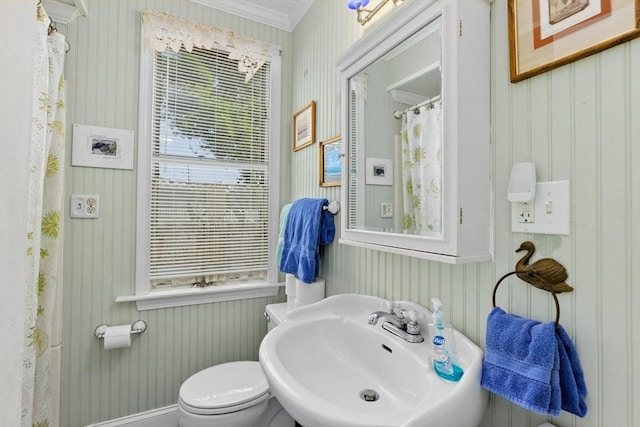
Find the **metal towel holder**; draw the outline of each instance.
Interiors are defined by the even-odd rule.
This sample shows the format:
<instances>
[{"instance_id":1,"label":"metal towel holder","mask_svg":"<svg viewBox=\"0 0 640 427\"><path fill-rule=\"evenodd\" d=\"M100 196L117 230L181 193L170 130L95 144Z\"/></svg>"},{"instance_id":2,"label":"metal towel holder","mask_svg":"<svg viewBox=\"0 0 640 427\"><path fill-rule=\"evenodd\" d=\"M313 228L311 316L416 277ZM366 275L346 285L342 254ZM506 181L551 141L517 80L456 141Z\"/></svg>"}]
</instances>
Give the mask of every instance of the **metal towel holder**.
<instances>
[{"instance_id":1,"label":"metal towel holder","mask_svg":"<svg viewBox=\"0 0 640 427\"><path fill-rule=\"evenodd\" d=\"M496 296L497 290L502 281L509 276L519 273L526 273L522 271L513 271L504 275L499 279L494 287L493 292L492 299L493 307L496 308ZM556 311L555 324L557 328L559 324L560 313L560 309L559 302L557 297L556 292L547 289L543 289L552 294L555 303Z\"/></svg>"}]
</instances>

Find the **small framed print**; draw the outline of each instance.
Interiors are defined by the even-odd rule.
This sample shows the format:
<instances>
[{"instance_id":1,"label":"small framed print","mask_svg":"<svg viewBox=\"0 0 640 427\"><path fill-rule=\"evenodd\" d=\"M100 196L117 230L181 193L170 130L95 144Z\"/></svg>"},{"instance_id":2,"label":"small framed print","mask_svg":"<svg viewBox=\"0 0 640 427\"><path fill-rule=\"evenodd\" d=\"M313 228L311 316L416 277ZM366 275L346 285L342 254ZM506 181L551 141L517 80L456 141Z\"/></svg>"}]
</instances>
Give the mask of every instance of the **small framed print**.
<instances>
[{"instance_id":1,"label":"small framed print","mask_svg":"<svg viewBox=\"0 0 640 427\"><path fill-rule=\"evenodd\" d=\"M90 126L77 124L73 125L72 166L80 166L106 168L133 170L134 131L130 130Z\"/></svg>"},{"instance_id":2,"label":"small framed print","mask_svg":"<svg viewBox=\"0 0 640 427\"><path fill-rule=\"evenodd\" d=\"M292 132L293 138L293 143L292 147L293 151L297 151L302 148L315 143L315 101L312 101L293 115L293 128Z\"/></svg>"},{"instance_id":3,"label":"small framed print","mask_svg":"<svg viewBox=\"0 0 640 427\"><path fill-rule=\"evenodd\" d=\"M365 176L366 184L375 185L385 185L389 186L393 185L393 171L392 160L379 158L366 158L366 174Z\"/></svg>"},{"instance_id":4,"label":"small framed print","mask_svg":"<svg viewBox=\"0 0 640 427\"><path fill-rule=\"evenodd\" d=\"M320 141L319 150L319 183L321 187L341 186L342 168L342 143L341 136L339 135L321 142Z\"/></svg>"}]
</instances>

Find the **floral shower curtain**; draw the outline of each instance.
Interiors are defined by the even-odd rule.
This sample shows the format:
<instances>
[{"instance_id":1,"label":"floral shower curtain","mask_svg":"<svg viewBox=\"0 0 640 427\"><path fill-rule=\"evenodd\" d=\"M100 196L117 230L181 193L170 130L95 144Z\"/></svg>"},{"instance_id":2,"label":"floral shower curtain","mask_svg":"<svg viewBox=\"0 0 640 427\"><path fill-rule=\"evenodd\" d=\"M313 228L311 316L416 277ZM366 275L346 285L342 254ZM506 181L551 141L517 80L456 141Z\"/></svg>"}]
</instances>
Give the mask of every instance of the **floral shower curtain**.
<instances>
[{"instance_id":1,"label":"floral shower curtain","mask_svg":"<svg viewBox=\"0 0 640 427\"><path fill-rule=\"evenodd\" d=\"M404 222L404 231L424 235L433 235L442 233L442 219L441 178L442 164L441 101L432 105L420 107L418 110L410 109L402 117L401 142Z\"/></svg>"},{"instance_id":2,"label":"floral shower curtain","mask_svg":"<svg viewBox=\"0 0 640 427\"><path fill-rule=\"evenodd\" d=\"M56 299L56 289L59 285L61 274L58 269L62 249L61 242L61 217L63 190L63 172L65 128L64 79L62 74L65 50L65 37L56 31L49 34L49 19L40 3L37 8L35 59L32 134L30 145L30 169L28 227L27 271L26 314L25 332L28 346L24 355L22 411L22 427L41 427L57 425L58 420L54 420L52 394L58 395L57 373L59 366L52 362L52 353L60 350L59 333L52 328Z\"/></svg>"}]
</instances>

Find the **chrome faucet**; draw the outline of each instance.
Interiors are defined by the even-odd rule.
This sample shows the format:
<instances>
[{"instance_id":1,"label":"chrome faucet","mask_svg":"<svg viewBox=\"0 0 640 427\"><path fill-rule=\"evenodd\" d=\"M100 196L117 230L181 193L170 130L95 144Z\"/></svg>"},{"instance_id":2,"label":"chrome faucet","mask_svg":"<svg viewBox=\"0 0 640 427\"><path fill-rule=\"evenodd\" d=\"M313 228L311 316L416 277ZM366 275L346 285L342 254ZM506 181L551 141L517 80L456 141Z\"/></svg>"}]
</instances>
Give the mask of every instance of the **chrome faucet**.
<instances>
[{"instance_id":1,"label":"chrome faucet","mask_svg":"<svg viewBox=\"0 0 640 427\"><path fill-rule=\"evenodd\" d=\"M410 343L419 343L425 341L421 333L419 324L417 322L417 313L413 310L404 310L395 304L390 304L389 311L379 311L373 312L369 317L367 322L371 325L376 325L380 319L385 319L384 323L382 324L382 328L401 338Z\"/></svg>"}]
</instances>

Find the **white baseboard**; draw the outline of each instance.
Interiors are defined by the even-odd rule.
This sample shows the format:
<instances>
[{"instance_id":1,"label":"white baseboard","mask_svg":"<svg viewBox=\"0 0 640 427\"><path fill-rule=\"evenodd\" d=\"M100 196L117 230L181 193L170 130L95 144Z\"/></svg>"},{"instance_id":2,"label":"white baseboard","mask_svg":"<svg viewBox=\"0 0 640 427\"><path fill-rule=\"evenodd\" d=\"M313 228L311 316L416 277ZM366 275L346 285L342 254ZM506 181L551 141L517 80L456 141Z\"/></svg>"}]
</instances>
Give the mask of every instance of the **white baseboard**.
<instances>
[{"instance_id":1,"label":"white baseboard","mask_svg":"<svg viewBox=\"0 0 640 427\"><path fill-rule=\"evenodd\" d=\"M178 427L176 412L176 405L171 405L169 406L131 415L95 424L89 425L85 427Z\"/></svg>"}]
</instances>

